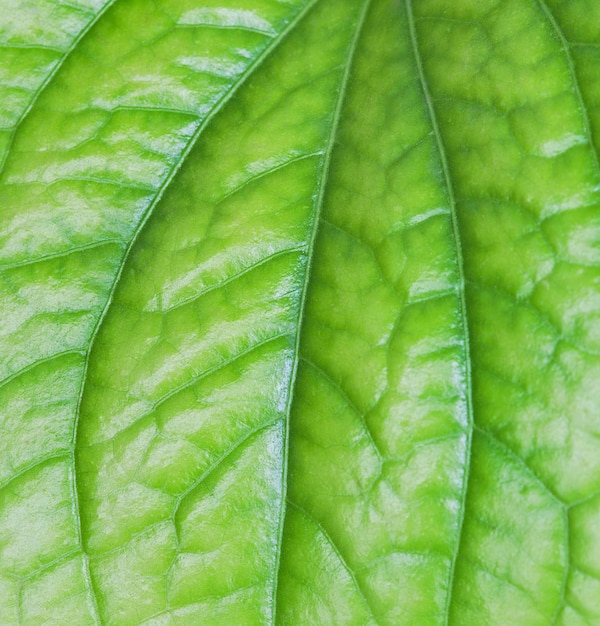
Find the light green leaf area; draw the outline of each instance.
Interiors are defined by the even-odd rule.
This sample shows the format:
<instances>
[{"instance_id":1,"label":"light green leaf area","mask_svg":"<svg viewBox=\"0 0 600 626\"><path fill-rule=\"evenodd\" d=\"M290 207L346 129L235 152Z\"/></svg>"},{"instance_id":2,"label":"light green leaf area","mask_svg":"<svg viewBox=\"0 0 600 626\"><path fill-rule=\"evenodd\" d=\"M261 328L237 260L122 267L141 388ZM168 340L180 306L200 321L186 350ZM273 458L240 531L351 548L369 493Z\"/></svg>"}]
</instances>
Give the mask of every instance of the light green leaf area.
<instances>
[{"instance_id":1,"label":"light green leaf area","mask_svg":"<svg viewBox=\"0 0 600 626\"><path fill-rule=\"evenodd\" d=\"M257 625L574 626L600 624L600 2L584 0L0 0L0 624L5 625Z\"/></svg>"}]
</instances>

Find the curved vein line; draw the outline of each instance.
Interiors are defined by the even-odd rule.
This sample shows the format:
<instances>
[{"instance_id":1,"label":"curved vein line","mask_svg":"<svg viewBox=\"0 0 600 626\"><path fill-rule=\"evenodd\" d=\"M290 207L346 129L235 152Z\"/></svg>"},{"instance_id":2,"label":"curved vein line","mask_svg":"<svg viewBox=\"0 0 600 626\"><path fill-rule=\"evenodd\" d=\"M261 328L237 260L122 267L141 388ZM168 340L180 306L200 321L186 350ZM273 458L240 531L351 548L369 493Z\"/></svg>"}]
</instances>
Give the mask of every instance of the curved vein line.
<instances>
[{"instance_id":1,"label":"curved vein line","mask_svg":"<svg viewBox=\"0 0 600 626\"><path fill-rule=\"evenodd\" d=\"M96 595L91 577L89 558L83 542L81 519L80 497L77 478L77 445L82 402L92 350L107 313L111 305L118 285L132 250L155 208L196 143L199 137L214 118L224 107L246 81L270 54L282 42L314 5L317 0L309 0L305 6L292 18L286 26L257 56L217 102L196 129L169 174L158 189L154 198L142 216L122 256L104 307L90 336L77 404L72 436L72 465L73 469L72 480L72 492L74 516L76 522L78 542L81 547L84 577L94 612L94 620L98 626L102 625Z\"/></svg>"},{"instance_id":2,"label":"curved vein line","mask_svg":"<svg viewBox=\"0 0 600 626\"><path fill-rule=\"evenodd\" d=\"M270 167L255 174L244 180L217 200L216 206L218 206L237 194L248 186L259 180L286 168L289 166L313 157L322 156L319 151L295 156L287 160Z\"/></svg>"},{"instance_id":3,"label":"curved vein line","mask_svg":"<svg viewBox=\"0 0 600 626\"><path fill-rule=\"evenodd\" d=\"M298 314L293 352L294 356L290 377L289 390L285 414L282 469L282 501L276 550L275 577L271 602L272 607L271 620L272 625L276 624L277 593L281 567L281 555L283 540L284 521L286 513L289 439L289 426L293 397L296 384L299 361L299 350L307 297L309 281L311 274L315 246L330 169L330 165L352 66L359 39L371 4L371 0L365 0L356 20L355 31L349 45L331 124L330 131L323 159L323 164L319 174L320 182L307 249L307 258Z\"/></svg>"},{"instance_id":4,"label":"curved vein line","mask_svg":"<svg viewBox=\"0 0 600 626\"><path fill-rule=\"evenodd\" d=\"M587 496L571 502L566 505L568 510L573 508L587 503L596 498L600 495L600 490L596 490Z\"/></svg>"},{"instance_id":5,"label":"curved vein line","mask_svg":"<svg viewBox=\"0 0 600 626\"><path fill-rule=\"evenodd\" d=\"M594 140L586 104L583 95L575 67L575 62L570 49L569 43L558 21L554 16L546 0L537 0L538 5L545 15L547 20L556 34L561 44L571 77L574 91L578 102L578 106L583 120L585 132L588 140L595 170L600 180L600 163L597 149Z\"/></svg>"},{"instance_id":6,"label":"curved vein line","mask_svg":"<svg viewBox=\"0 0 600 626\"><path fill-rule=\"evenodd\" d=\"M304 517L310 522L316 526L338 558L341 564L351 578L364 606L376 625L377 621L374 612L369 602L363 589L356 576L355 572L350 566L342 554L339 548L329 533L317 519L313 515L300 505L288 499L287 504L298 511Z\"/></svg>"},{"instance_id":7,"label":"curved vein line","mask_svg":"<svg viewBox=\"0 0 600 626\"><path fill-rule=\"evenodd\" d=\"M280 421L281 417L275 419L260 425L251 429L236 440L221 453L185 490L175 501L171 519L175 520L181 508L187 498L193 495L194 491L200 487L213 474L222 467L226 460L232 456L238 451L254 437L270 429ZM179 542L179 530L176 522L174 525Z\"/></svg>"},{"instance_id":8,"label":"curved vein line","mask_svg":"<svg viewBox=\"0 0 600 626\"><path fill-rule=\"evenodd\" d=\"M298 246L291 248L284 248L273 253L255 262L236 271L232 274L223 278L218 282L207 286L199 292L176 303L167 307L160 309L161 313L168 313L193 303L199 300L210 293L217 291L236 281L244 276L276 259L289 254L302 254L305 250L304 246Z\"/></svg>"},{"instance_id":9,"label":"curved vein line","mask_svg":"<svg viewBox=\"0 0 600 626\"><path fill-rule=\"evenodd\" d=\"M3 265L0 265L0 272L18 269L36 264L42 263L65 257L82 252L113 244L122 245L122 241L114 238L95 241L87 244L77 245L67 249L53 252L21 261Z\"/></svg>"},{"instance_id":10,"label":"curved vein line","mask_svg":"<svg viewBox=\"0 0 600 626\"><path fill-rule=\"evenodd\" d=\"M378 458L381 466L383 462L383 455L374 438L365 416L359 409L339 383L334 380L324 369L313 361L301 355L300 360L314 370L317 375L333 389L344 402L353 414L358 417L365 435L371 446Z\"/></svg>"},{"instance_id":11,"label":"curved vein line","mask_svg":"<svg viewBox=\"0 0 600 626\"><path fill-rule=\"evenodd\" d=\"M544 492L561 510L567 507L565 502L560 499L559 495L553 491L527 462L527 461L508 445L499 439L496 434L479 426L474 426L475 431L493 447L494 447L518 465Z\"/></svg>"},{"instance_id":12,"label":"curved vein line","mask_svg":"<svg viewBox=\"0 0 600 626\"><path fill-rule=\"evenodd\" d=\"M14 482L18 480L30 472L34 470L50 464L54 461L62 459L68 459L71 455L71 449L60 449L56 451L39 458L35 458L33 461L22 467L14 473L6 480L0 484L0 493L5 490Z\"/></svg>"},{"instance_id":13,"label":"curved vein line","mask_svg":"<svg viewBox=\"0 0 600 626\"><path fill-rule=\"evenodd\" d=\"M4 41L0 43L0 49L10 50L15 49L36 50L40 50L55 53L58 55L62 55L66 52L63 49L57 46L51 46L40 44L30 44L26 43L8 42Z\"/></svg>"},{"instance_id":14,"label":"curved vein line","mask_svg":"<svg viewBox=\"0 0 600 626\"><path fill-rule=\"evenodd\" d=\"M26 582L40 576L44 572L60 566L75 558L80 556L80 551L76 548L55 559L47 563L46 563L20 579L22 582Z\"/></svg>"},{"instance_id":15,"label":"curved vein line","mask_svg":"<svg viewBox=\"0 0 600 626\"><path fill-rule=\"evenodd\" d=\"M7 377L0 381L0 389L1 389L28 372L46 363L65 356L72 355L77 355L84 356L86 352L76 349L71 349L59 352L46 357L40 358L13 372L7 376Z\"/></svg>"},{"instance_id":16,"label":"curved vein line","mask_svg":"<svg viewBox=\"0 0 600 626\"><path fill-rule=\"evenodd\" d=\"M458 278L458 293L460 301L460 313L462 322L463 340L463 346L465 358L464 377L467 424L465 426L466 442L463 480L461 494L461 507L458 525L458 538L449 571L446 587L447 593L444 611L446 626L450 620L450 611L456 578L455 573L459 554L463 540L464 524L471 465L471 456L473 432L475 424L473 410L472 387L472 366L471 361L469 328L465 295L465 282L464 265L457 212L457 206L444 145L438 123L435 109L426 79L419 48L412 6L412 0L405 0L409 31L418 77L433 130L451 210L452 231L456 253L456 259Z\"/></svg>"},{"instance_id":17,"label":"curved vein line","mask_svg":"<svg viewBox=\"0 0 600 626\"><path fill-rule=\"evenodd\" d=\"M189 24L176 24L174 29L179 29L204 28L214 30L236 30L263 35L269 37L273 37L275 33L271 30L267 30L243 25L227 25L204 22L197 22Z\"/></svg>"},{"instance_id":18,"label":"curved vein line","mask_svg":"<svg viewBox=\"0 0 600 626\"><path fill-rule=\"evenodd\" d=\"M147 412L136 418L126 426L106 439L94 442L94 445L100 445L131 431L134 427L155 414L157 410L169 400L186 390L191 388L247 356L253 352L262 348L281 339L289 336L288 333L281 333L274 336L270 336L263 340L250 346L242 351L211 367L200 374L194 376L184 383L177 386L156 400Z\"/></svg>"},{"instance_id":19,"label":"curved vein line","mask_svg":"<svg viewBox=\"0 0 600 626\"><path fill-rule=\"evenodd\" d=\"M17 132L34 107L41 95L54 78L69 57L78 46L81 41L90 31L93 27L106 13L111 6L115 4L116 0L109 0L80 32L64 52L54 67L43 82L35 91L29 104L19 117L13 126L9 139L6 146L4 155L0 163L0 181L3 175L5 166L12 148Z\"/></svg>"}]
</instances>

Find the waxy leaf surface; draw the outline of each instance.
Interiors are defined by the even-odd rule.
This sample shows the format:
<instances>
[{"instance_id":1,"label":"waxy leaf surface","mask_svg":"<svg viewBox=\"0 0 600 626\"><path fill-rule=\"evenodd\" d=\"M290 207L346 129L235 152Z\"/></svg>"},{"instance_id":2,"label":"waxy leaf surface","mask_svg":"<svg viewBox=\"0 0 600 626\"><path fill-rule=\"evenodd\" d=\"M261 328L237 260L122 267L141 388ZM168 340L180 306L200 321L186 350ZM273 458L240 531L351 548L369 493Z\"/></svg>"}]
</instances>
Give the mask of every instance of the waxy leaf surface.
<instances>
[{"instance_id":1,"label":"waxy leaf surface","mask_svg":"<svg viewBox=\"0 0 600 626\"><path fill-rule=\"evenodd\" d=\"M0 0L0 623L8 625L258 625L581 626L600 622L600 2L582 0Z\"/></svg>"}]
</instances>

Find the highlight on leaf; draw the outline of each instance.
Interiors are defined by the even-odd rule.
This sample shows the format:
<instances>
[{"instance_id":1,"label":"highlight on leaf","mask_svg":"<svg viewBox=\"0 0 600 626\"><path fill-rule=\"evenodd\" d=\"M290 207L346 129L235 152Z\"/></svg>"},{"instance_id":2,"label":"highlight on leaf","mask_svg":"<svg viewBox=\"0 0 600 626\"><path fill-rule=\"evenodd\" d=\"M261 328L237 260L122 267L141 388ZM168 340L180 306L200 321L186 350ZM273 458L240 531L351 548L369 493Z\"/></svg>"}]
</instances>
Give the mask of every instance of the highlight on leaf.
<instances>
[{"instance_id":1,"label":"highlight on leaf","mask_svg":"<svg viewBox=\"0 0 600 626\"><path fill-rule=\"evenodd\" d=\"M53 0L0 0L0 624L155 625L211 624L490 626L600 625L600 90L600 3L590 0Z\"/></svg>"}]
</instances>

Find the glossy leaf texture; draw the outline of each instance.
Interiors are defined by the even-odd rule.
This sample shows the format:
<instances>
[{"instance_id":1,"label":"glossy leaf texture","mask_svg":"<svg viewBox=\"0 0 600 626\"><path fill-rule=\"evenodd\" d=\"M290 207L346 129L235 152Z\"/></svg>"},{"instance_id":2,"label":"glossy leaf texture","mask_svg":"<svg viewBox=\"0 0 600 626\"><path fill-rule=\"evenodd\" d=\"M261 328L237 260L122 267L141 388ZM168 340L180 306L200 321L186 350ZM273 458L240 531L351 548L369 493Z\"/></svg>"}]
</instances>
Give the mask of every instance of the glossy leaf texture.
<instances>
[{"instance_id":1,"label":"glossy leaf texture","mask_svg":"<svg viewBox=\"0 0 600 626\"><path fill-rule=\"evenodd\" d=\"M0 623L8 625L296 625L585 626L600 622L600 3L582 0L0 0Z\"/></svg>"}]
</instances>

